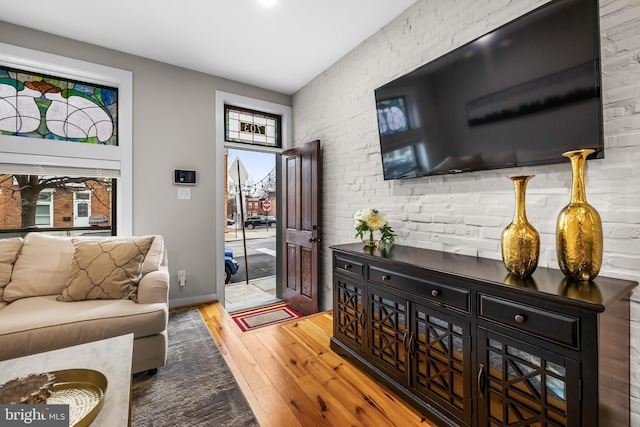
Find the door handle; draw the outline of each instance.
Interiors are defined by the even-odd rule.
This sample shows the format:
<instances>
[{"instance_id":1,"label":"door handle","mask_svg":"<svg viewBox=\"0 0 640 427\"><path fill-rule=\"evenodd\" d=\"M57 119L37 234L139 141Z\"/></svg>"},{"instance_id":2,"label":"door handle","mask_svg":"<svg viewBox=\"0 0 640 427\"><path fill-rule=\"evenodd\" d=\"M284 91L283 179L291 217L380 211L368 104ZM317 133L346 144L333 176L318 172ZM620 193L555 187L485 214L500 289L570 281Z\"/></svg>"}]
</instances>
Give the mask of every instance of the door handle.
<instances>
[{"instance_id":1,"label":"door handle","mask_svg":"<svg viewBox=\"0 0 640 427\"><path fill-rule=\"evenodd\" d=\"M409 333L405 331L404 336L403 334L402 344L405 351L406 352L408 353L409 351L410 339Z\"/></svg>"},{"instance_id":2,"label":"door handle","mask_svg":"<svg viewBox=\"0 0 640 427\"><path fill-rule=\"evenodd\" d=\"M477 378L477 386L479 394L484 400L485 396L485 367L483 364L479 364L479 370Z\"/></svg>"},{"instance_id":3,"label":"door handle","mask_svg":"<svg viewBox=\"0 0 640 427\"><path fill-rule=\"evenodd\" d=\"M415 353L415 334L412 332L409 337L408 344L408 350L411 354Z\"/></svg>"},{"instance_id":4,"label":"door handle","mask_svg":"<svg viewBox=\"0 0 640 427\"><path fill-rule=\"evenodd\" d=\"M311 237L313 238L309 238L309 242L312 243L317 243L322 241L322 239L317 237Z\"/></svg>"}]
</instances>

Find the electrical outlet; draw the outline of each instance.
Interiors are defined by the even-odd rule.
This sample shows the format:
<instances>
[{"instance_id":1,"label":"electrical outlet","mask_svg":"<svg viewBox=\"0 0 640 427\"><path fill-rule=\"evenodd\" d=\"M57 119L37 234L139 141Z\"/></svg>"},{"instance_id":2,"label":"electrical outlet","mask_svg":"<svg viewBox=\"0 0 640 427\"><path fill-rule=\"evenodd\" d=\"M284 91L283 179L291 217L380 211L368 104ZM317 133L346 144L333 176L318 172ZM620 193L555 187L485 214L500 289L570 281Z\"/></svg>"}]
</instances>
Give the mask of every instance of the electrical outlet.
<instances>
[{"instance_id":1,"label":"electrical outlet","mask_svg":"<svg viewBox=\"0 0 640 427\"><path fill-rule=\"evenodd\" d=\"M186 270L178 270L177 275L178 273L178 279L179 285L180 287L184 287L186 284Z\"/></svg>"}]
</instances>

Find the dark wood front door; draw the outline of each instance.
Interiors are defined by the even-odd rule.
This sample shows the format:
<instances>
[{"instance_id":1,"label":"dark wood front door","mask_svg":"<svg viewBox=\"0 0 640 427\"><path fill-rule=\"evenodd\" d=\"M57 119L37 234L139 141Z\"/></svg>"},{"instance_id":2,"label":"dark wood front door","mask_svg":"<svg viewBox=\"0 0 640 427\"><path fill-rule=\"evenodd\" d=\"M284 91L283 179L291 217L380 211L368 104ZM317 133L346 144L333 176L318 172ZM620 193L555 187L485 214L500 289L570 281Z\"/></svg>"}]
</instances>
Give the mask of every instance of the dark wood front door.
<instances>
[{"instance_id":1,"label":"dark wood front door","mask_svg":"<svg viewBox=\"0 0 640 427\"><path fill-rule=\"evenodd\" d=\"M320 226L319 222L320 170L320 142L316 140L299 147L288 150L283 153L283 208L284 218L282 223L283 231L283 260L282 264L283 290L283 300L290 306L301 313L307 315L318 311L317 293L318 279Z\"/></svg>"}]
</instances>

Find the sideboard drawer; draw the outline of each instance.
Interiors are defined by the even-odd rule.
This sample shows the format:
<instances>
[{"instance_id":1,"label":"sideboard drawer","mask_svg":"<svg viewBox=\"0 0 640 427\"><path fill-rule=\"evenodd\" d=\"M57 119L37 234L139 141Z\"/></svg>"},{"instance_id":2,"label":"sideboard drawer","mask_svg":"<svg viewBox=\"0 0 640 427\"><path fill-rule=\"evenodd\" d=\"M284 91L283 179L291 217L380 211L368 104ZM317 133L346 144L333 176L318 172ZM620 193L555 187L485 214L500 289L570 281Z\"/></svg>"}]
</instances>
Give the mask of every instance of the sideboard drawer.
<instances>
[{"instance_id":1,"label":"sideboard drawer","mask_svg":"<svg viewBox=\"0 0 640 427\"><path fill-rule=\"evenodd\" d=\"M479 300L479 317L491 320L552 340L575 348L579 348L579 322L578 318L555 312L549 311L512 301L481 294Z\"/></svg>"},{"instance_id":2,"label":"sideboard drawer","mask_svg":"<svg viewBox=\"0 0 640 427\"><path fill-rule=\"evenodd\" d=\"M369 266L369 280L375 282L400 289L420 295L421 297L430 301L456 308L467 312L469 311L470 291L466 289L444 284L426 279L418 278L406 275L395 271L374 266Z\"/></svg>"},{"instance_id":3,"label":"sideboard drawer","mask_svg":"<svg viewBox=\"0 0 640 427\"><path fill-rule=\"evenodd\" d=\"M334 258L334 267L336 271L344 272L355 275L361 278L364 277L364 263L360 262L348 257L344 257L337 255Z\"/></svg>"}]
</instances>

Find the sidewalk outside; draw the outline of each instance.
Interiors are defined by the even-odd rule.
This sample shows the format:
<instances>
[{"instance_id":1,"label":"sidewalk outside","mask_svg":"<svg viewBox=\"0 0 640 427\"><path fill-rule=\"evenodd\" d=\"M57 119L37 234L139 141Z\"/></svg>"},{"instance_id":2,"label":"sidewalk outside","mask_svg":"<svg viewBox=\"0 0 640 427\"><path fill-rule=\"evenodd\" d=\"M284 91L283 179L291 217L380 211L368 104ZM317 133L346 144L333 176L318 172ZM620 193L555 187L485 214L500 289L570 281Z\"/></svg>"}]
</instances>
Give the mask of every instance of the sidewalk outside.
<instances>
[{"instance_id":1,"label":"sidewalk outside","mask_svg":"<svg viewBox=\"0 0 640 427\"><path fill-rule=\"evenodd\" d=\"M271 276L255 279L250 279L248 285L245 281L227 284L225 286L225 308L228 313L249 309L274 303L281 302L281 300L275 296L275 292L276 280L275 276Z\"/></svg>"},{"instance_id":2,"label":"sidewalk outside","mask_svg":"<svg viewBox=\"0 0 640 427\"><path fill-rule=\"evenodd\" d=\"M282 301L275 296L276 280L275 276L253 279L249 279L249 284L245 281L225 284L225 310L230 313L249 309L280 302ZM272 237L275 238L276 234L276 227L260 227L253 229L245 229L246 240ZM235 230L232 226L228 226L225 231L225 242L237 241L241 241L243 237L242 229Z\"/></svg>"},{"instance_id":3,"label":"sidewalk outside","mask_svg":"<svg viewBox=\"0 0 640 427\"><path fill-rule=\"evenodd\" d=\"M266 228L268 227L260 227L253 229L245 229L245 234L247 239L267 238L276 236L276 228L274 227ZM233 241L242 240L243 236L242 229L235 229L231 227L233 226L228 226L225 231L225 242Z\"/></svg>"}]
</instances>

